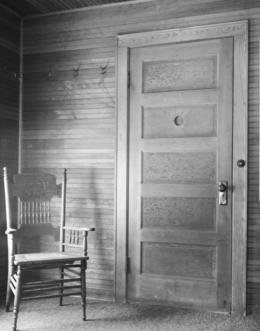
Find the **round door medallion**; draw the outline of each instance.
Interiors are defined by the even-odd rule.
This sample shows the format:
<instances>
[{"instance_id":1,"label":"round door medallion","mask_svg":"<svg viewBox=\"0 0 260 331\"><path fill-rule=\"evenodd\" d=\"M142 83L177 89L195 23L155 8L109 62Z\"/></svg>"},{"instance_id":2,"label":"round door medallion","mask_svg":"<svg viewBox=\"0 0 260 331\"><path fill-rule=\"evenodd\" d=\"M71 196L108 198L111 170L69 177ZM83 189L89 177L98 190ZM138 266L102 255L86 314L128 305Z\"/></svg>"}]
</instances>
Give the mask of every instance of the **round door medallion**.
<instances>
[{"instance_id":1,"label":"round door medallion","mask_svg":"<svg viewBox=\"0 0 260 331\"><path fill-rule=\"evenodd\" d=\"M174 120L174 124L177 126L181 126L182 125L184 121L182 116L179 115L175 117Z\"/></svg>"}]
</instances>

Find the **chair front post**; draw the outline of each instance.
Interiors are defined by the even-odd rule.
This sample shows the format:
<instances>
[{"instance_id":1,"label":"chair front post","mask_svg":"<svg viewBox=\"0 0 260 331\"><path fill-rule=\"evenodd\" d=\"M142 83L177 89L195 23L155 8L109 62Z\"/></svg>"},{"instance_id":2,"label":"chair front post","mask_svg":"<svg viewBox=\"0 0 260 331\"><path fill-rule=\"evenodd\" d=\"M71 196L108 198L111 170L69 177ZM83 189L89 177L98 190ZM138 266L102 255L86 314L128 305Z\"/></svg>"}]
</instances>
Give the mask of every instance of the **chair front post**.
<instances>
[{"instance_id":1,"label":"chair front post","mask_svg":"<svg viewBox=\"0 0 260 331\"><path fill-rule=\"evenodd\" d=\"M12 222L10 200L10 196L9 185L7 169L5 166L3 169L4 188L5 194L5 201L6 223L6 229L5 234L7 235L8 257L8 273L7 280L6 301L6 311L9 311L11 297L10 280L14 272L14 252L15 254L14 234L16 230L12 228Z\"/></svg>"},{"instance_id":2,"label":"chair front post","mask_svg":"<svg viewBox=\"0 0 260 331\"><path fill-rule=\"evenodd\" d=\"M61 205L61 211L60 230L60 252L64 252L64 244L63 246L65 239L65 232L64 228L66 220L66 194L67 174L67 169L64 169L62 186L61 197L62 200ZM61 281L60 288L60 294L59 303L61 307L63 304L63 296L64 276L64 267L62 267L58 270L60 270L60 277Z\"/></svg>"},{"instance_id":3,"label":"chair front post","mask_svg":"<svg viewBox=\"0 0 260 331\"><path fill-rule=\"evenodd\" d=\"M87 241L88 233L87 231L84 231L83 236L83 252L84 256L87 256L88 254L88 245Z\"/></svg>"},{"instance_id":4,"label":"chair front post","mask_svg":"<svg viewBox=\"0 0 260 331\"><path fill-rule=\"evenodd\" d=\"M86 262L87 261L83 260L81 262L81 293L82 301L83 317L83 321L86 321Z\"/></svg>"},{"instance_id":5,"label":"chair front post","mask_svg":"<svg viewBox=\"0 0 260 331\"><path fill-rule=\"evenodd\" d=\"M21 266L18 266L17 275L17 280L16 284L14 305L13 316L13 331L16 331L17 326L17 322L19 311L21 295L21 290L22 284L21 286L22 280L22 273Z\"/></svg>"},{"instance_id":6,"label":"chair front post","mask_svg":"<svg viewBox=\"0 0 260 331\"><path fill-rule=\"evenodd\" d=\"M8 240L8 250L9 254L8 255L13 257L14 255L14 248L12 222L12 218L10 202L10 193L8 177L7 168L5 167L4 166L3 171L4 186L5 196L5 201L6 221L6 233Z\"/></svg>"},{"instance_id":7,"label":"chair front post","mask_svg":"<svg viewBox=\"0 0 260 331\"><path fill-rule=\"evenodd\" d=\"M6 298L6 303L5 308L6 312L8 312L10 307L11 295L11 289L10 287L11 277L14 273L15 272L14 261L14 232L17 230L11 229L7 230L5 232L6 236L7 234L8 248L8 272L7 279Z\"/></svg>"},{"instance_id":8,"label":"chair front post","mask_svg":"<svg viewBox=\"0 0 260 331\"><path fill-rule=\"evenodd\" d=\"M64 250L64 245L63 245L65 238L65 232L64 228L66 220L66 195L67 177L67 169L64 169L63 181L62 186L61 198L62 200L61 207L61 211L60 230L60 251L63 252Z\"/></svg>"}]
</instances>

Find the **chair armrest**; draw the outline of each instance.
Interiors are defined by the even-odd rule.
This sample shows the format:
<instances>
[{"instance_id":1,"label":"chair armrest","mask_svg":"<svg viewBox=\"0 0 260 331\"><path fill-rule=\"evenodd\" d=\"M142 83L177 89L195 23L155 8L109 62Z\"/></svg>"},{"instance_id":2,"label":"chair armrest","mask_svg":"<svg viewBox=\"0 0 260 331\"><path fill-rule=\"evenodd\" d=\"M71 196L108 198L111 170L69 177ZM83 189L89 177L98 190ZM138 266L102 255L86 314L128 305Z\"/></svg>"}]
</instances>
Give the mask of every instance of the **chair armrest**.
<instances>
[{"instance_id":1,"label":"chair armrest","mask_svg":"<svg viewBox=\"0 0 260 331\"><path fill-rule=\"evenodd\" d=\"M83 252L84 256L87 256L87 240L88 232L93 231L95 231L95 228L86 228L76 227L66 226L62 226L61 229L61 231L69 231L69 243L67 243L63 242L62 245L63 247L67 245L67 246L71 246L75 247L80 246L83 248ZM79 245L79 235L76 235L75 237L75 233L79 234L81 232L82 234L82 243L83 244Z\"/></svg>"},{"instance_id":2,"label":"chair armrest","mask_svg":"<svg viewBox=\"0 0 260 331\"><path fill-rule=\"evenodd\" d=\"M94 227L92 228L90 228L76 227L64 226L61 228L64 230L80 231L84 232L95 231L95 228Z\"/></svg>"},{"instance_id":3,"label":"chair armrest","mask_svg":"<svg viewBox=\"0 0 260 331\"><path fill-rule=\"evenodd\" d=\"M5 233L7 235L12 234L12 235L18 230L11 228L10 228L6 230Z\"/></svg>"}]
</instances>

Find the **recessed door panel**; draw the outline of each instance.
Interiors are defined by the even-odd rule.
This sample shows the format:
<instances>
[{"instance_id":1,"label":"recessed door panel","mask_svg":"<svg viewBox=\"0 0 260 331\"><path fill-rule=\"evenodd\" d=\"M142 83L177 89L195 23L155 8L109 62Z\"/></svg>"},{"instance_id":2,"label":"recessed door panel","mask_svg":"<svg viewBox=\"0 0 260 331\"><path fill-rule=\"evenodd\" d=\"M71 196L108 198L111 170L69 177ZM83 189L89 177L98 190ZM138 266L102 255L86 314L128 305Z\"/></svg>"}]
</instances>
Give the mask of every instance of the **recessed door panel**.
<instances>
[{"instance_id":1,"label":"recessed door panel","mask_svg":"<svg viewBox=\"0 0 260 331\"><path fill-rule=\"evenodd\" d=\"M142 228L161 229L168 229L172 230L180 228L182 229L197 230L198 227L202 231L215 231L216 206L216 202L214 198L201 198L179 197L143 197L141 207L141 224Z\"/></svg>"},{"instance_id":2,"label":"recessed door panel","mask_svg":"<svg viewBox=\"0 0 260 331\"><path fill-rule=\"evenodd\" d=\"M150 62L146 60L143 64L143 91L145 92L171 91L210 88L215 88L217 81L217 56L210 56L206 57L200 56L201 57L188 58L164 61L165 60L161 60Z\"/></svg>"},{"instance_id":3,"label":"recessed door panel","mask_svg":"<svg viewBox=\"0 0 260 331\"><path fill-rule=\"evenodd\" d=\"M150 243L144 242L141 247L141 267L142 265L141 273L150 275L161 275L173 277L186 277L190 274L192 277L213 279L216 275L216 248L213 246L180 244L158 243ZM155 264L154 261L158 261Z\"/></svg>"},{"instance_id":4,"label":"recessed door panel","mask_svg":"<svg viewBox=\"0 0 260 331\"><path fill-rule=\"evenodd\" d=\"M168 107L152 107L143 109L143 123L142 128L143 132L142 136L144 139L153 138L166 138L189 137L216 137L216 106L213 104L207 104L198 106L194 105L186 106L179 106L167 108Z\"/></svg>"},{"instance_id":5,"label":"recessed door panel","mask_svg":"<svg viewBox=\"0 0 260 331\"><path fill-rule=\"evenodd\" d=\"M170 183L215 183L216 179L216 155L214 152L208 153L210 152L195 153L191 152L187 153L159 152L148 153L143 153L142 168L142 174L143 172L142 181L144 183L161 183L165 182Z\"/></svg>"}]
</instances>

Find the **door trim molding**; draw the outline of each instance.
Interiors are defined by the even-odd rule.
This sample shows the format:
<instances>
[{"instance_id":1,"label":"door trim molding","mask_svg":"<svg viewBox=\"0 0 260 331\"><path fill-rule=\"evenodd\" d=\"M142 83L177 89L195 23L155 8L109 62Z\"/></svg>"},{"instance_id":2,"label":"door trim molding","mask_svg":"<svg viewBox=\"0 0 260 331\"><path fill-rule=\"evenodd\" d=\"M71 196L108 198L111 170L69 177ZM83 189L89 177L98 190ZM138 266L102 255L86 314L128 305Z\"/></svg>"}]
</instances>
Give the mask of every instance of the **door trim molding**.
<instances>
[{"instance_id":1,"label":"door trim molding","mask_svg":"<svg viewBox=\"0 0 260 331\"><path fill-rule=\"evenodd\" d=\"M243 168L237 167L237 160L242 159L247 160L247 133L248 113L247 109L248 89L248 21L243 21L233 22L167 30L138 33L118 36L117 41L117 162L116 185L116 229L115 292L116 301L127 301L127 271L128 219L128 155L129 117L128 110L129 99L128 86L129 54L130 48L153 45L228 37L233 37L234 43L234 66L233 109L233 184L232 229L232 296L231 309L233 313L246 314L246 262L247 240L247 165Z\"/></svg>"}]
</instances>

